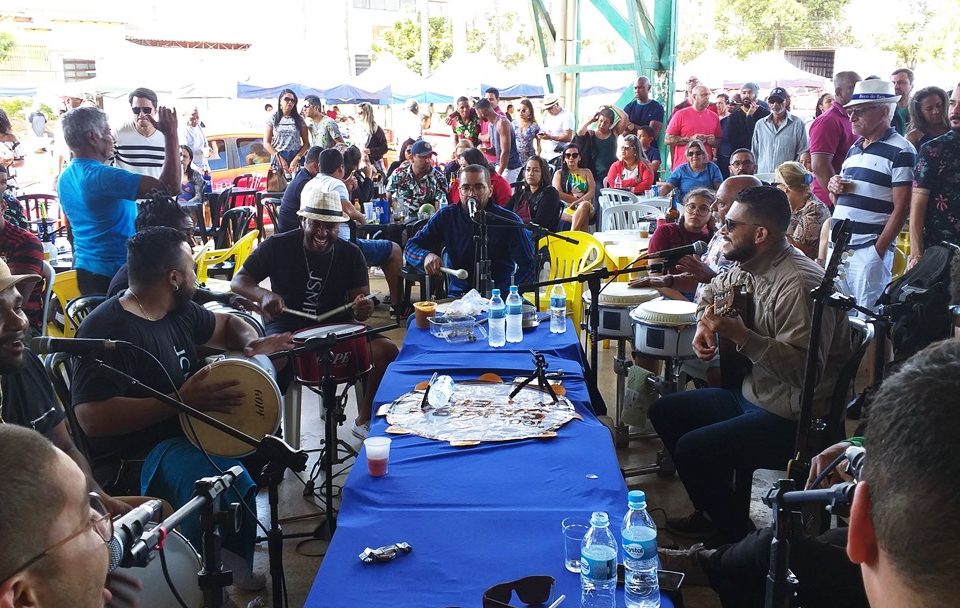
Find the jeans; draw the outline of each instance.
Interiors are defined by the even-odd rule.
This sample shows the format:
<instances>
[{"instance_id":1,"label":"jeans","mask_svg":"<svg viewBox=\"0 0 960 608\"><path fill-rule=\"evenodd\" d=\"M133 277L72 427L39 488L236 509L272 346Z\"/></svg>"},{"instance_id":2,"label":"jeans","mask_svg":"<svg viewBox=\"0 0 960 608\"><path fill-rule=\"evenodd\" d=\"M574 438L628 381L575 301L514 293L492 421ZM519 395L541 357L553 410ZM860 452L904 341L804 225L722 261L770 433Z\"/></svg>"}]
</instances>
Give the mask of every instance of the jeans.
<instances>
[{"instance_id":1,"label":"jeans","mask_svg":"<svg viewBox=\"0 0 960 608\"><path fill-rule=\"evenodd\" d=\"M82 296L91 295L100 295L108 293L109 288L112 277L102 275L78 268L76 274L79 292Z\"/></svg>"},{"instance_id":2,"label":"jeans","mask_svg":"<svg viewBox=\"0 0 960 608\"><path fill-rule=\"evenodd\" d=\"M734 472L739 469L754 470L759 468L784 469L793 454L797 422L773 414L746 400L740 391L709 388L672 394L658 399L650 409L649 418L675 463L677 471L695 508L708 514L718 529L720 536L729 542L743 537L752 527L747 513L738 508L733 486Z\"/></svg>"}]
</instances>

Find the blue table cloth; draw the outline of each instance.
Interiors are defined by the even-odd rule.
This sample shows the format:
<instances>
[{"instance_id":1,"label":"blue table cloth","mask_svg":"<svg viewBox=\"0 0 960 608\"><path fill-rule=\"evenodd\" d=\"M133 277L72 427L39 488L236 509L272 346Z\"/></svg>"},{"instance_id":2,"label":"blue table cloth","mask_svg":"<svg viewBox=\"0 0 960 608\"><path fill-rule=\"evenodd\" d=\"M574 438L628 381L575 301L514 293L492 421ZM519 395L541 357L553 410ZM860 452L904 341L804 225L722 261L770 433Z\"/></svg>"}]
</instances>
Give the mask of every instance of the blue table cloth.
<instances>
[{"instance_id":1,"label":"blue table cloth","mask_svg":"<svg viewBox=\"0 0 960 608\"><path fill-rule=\"evenodd\" d=\"M388 476L370 478L362 450L345 484L337 528L305 605L312 608L354 606L389 607L480 606L483 591L494 584L543 573L557 579L556 595L567 594L564 606L579 606L579 575L565 571L561 520L603 509L610 515L614 534L619 539L619 523L626 509L626 489L608 430L592 415L576 335L571 324L566 334L552 335L545 323L518 344L495 350L484 343L450 345L412 326L397 360L389 367L374 401L374 409L399 397L436 370L451 373L455 380L474 379L482 372L496 372L507 380L532 368L531 347L543 352L552 370L562 368L566 372L563 384L582 419L569 422L550 440L531 439L461 448L411 435L393 436ZM357 556L365 549L402 541L412 544L413 551L385 564L363 564ZM383 435L387 425L384 417L376 417L371 423L371 435ZM664 597L662 606L673 606Z\"/></svg>"}]
</instances>

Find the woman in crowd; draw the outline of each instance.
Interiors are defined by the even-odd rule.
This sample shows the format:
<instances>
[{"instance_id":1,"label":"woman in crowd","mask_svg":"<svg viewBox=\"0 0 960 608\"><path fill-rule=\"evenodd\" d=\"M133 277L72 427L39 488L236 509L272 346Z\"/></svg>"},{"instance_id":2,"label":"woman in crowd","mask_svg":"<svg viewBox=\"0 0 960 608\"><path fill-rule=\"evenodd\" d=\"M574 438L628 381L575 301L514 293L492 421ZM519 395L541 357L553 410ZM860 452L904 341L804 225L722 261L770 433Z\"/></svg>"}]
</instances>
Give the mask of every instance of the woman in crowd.
<instances>
[{"instance_id":1,"label":"woman in crowd","mask_svg":"<svg viewBox=\"0 0 960 608\"><path fill-rule=\"evenodd\" d=\"M285 176L289 179L297 172L301 161L309 146L308 127L297 109L298 97L291 89L284 89L281 93L278 100L278 108L267 122L263 143L265 148L272 156L271 169Z\"/></svg>"},{"instance_id":2,"label":"woman in crowd","mask_svg":"<svg viewBox=\"0 0 960 608\"><path fill-rule=\"evenodd\" d=\"M492 199L496 204L503 206L509 201L513 194L512 186L500 175L493 168L479 149L471 147L460 153L458 157L460 168L474 164L484 166L490 174L492 193ZM451 204L456 204L461 202L459 191L459 182L457 177L450 184L448 199Z\"/></svg>"},{"instance_id":3,"label":"woman in crowd","mask_svg":"<svg viewBox=\"0 0 960 608\"><path fill-rule=\"evenodd\" d=\"M519 155L522 162L526 163L529 158L540 154L540 141L537 135L540 131L540 127L536 120L533 105L528 99L521 99L520 104L519 116L514 124Z\"/></svg>"},{"instance_id":4,"label":"woman in crowd","mask_svg":"<svg viewBox=\"0 0 960 608\"><path fill-rule=\"evenodd\" d=\"M462 96L456 100L456 111L447 116L446 123L451 126L456 141L460 141L464 139L470 140L474 147L478 146L481 127L481 121L476 111L471 105L469 98Z\"/></svg>"},{"instance_id":5,"label":"woman in crowd","mask_svg":"<svg viewBox=\"0 0 960 608\"><path fill-rule=\"evenodd\" d=\"M475 147L469 139L461 139L456 145L452 154L451 160L446 163L443 167L443 172L446 184L451 184L457 179L461 167L460 154L466 150Z\"/></svg>"},{"instance_id":6,"label":"woman in crowd","mask_svg":"<svg viewBox=\"0 0 960 608\"><path fill-rule=\"evenodd\" d=\"M14 178L16 174L15 168L22 167L24 160L24 156L20 148L20 143L14 134L11 123L5 111L0 108L0 165L3 165L7 171L8 178Z\"/></svg>"},{"instance_id":7,"label":"woman in crowd","mask_svg":"<svg viewBox=\"0 0 960 608\"><path fill-rule=\"evenodd\" d=\"M581 147L581 164L587 163L592 170L596 181L602 182L607 175L611 166L617 159L618 137L630 121L621 109L615 106L602 106L600 110L594 114L591 120L585 122L579 129L576 134ZM591 130L589 125L596 124L596 129Z\"/></svg>"},{"instance_id":8,"label":"woman in crowd","mask_svg":"<svg viewBox=\"0 0 960 608\"><path fill-rule=\"evenodd\" d=\"M596 188L592 172L581 166L581 151L577 143L570 143L563 150L563 163L560 170L553 175L553 186L560 192L560 197L566 208L562 220L562 224L570 223L572 230L585 231L589 225L593 212L593 202L596 192Z\"/></svg>"},{"instance_id":9,"label":"woman in crowd","mask_svg":"<svg viewBox=\"0 0 960 608\"><path fill-rule=\"evenodd\" d=\"M415 142L412 138L407 138L401 145L397 159L390 164L386 172L386 179L389 179L392 173L405 163L411 161L411 155L409 149Z\"/></svg>"},{"instance_id":10,"label":"woman in crowd","mask_svg":"<svg viewBox=\"0 0 960 608\"><path fill-rule=\"evenodd\" d=\"M361 133L354 141L362 151L364 155L368 156L372 165L381 173L386 173L382 160L388 149L386 136L384 131L375 121L372 105L365 102L358 105L357 115Z\"/></svg>"},{"instance_id":11,"label":"woman in crowd","mask_svg":"<svg viewBox=\"0 0 960 608\"><path fill-rule=\"evenodd\" d=\"M950 129L947 110L949 105L947 92L938 87L932 86L921 89L915 93L909 103L910 117L910 122L906 138L918 149L927 142L946 133Z\"/></svg>"},{"instance_id":12,"label":"woman in crowd","mask_svg":"<svg viewBox=\"0 0 960 608\"><path fill-rule=\"evenodd\" d=\"M834 101L834 96L828 92L822 94L818 99L815 109L814 118L818 117L829 109L832 105Z\"/></svg>"},{"instance_id":13,"label":"woman in crowd","mask_svg":"<svg viewBox=\"0 0 960 608\"><path fill-rule=\"evenodd\" d=\"M347 188L351 201L359 200L360 204L372 201L376 192L375 171L368 158L358 147L351 145L343 152L344 164L344 176L343 181Z\"/></svg>"},{"instance_id":14,"label":"woman in crowd","mask_svg":"<svg viewBox=\"0 0 960 608\"><path fill-rule=\"evenodd\" d=\"M636 135L626 135L621 138L620 151L620 157L610 167L605 177L605 186L611 188L620 188L638 195L644 194L654 184L654 175L649 165L642 156L640 142Z\"/></svg>"},{"instance_id":15,"label":"woman in crowd","mask_svg":"<svg viewBox=\"0 0 960 608\"><path fill-rule=\"evenodd\" d=\"M532 156L525 164L523 175L523 181L515 190L513 196L504 207L515 212L525 222L532 222L552 231L557 230L562 210L562 205L558 191L551 184L551 172L546 160L539 156Z\"/></svg>"},{"instance_id":16,"label":"woman in crowd","mask_svg":"<svg viewBox=\"0 0 960 608\"><path fill-rule=\"evenodd\" d=\"M706 151L702 142L694 140L687 143L685 155L687 162L676 167L666 183L660 189L660 195L666 196L676 189L678 200L686 200L687 193L697 188L708 188L714 190L718 189L723 179L719 168L715 163L706 160Z\"/></svg>"},{"instance_id":17,"label":"woman in crowd","mask_svg":"<svg viewBox=\"0 0 960 608\"><path fill-rule=\"evenodd\" d=\"M822 226L830 217L829 208L810 191L814 176L798 162L785 162L775 170L775 183L787 196L792 212L791 222L787 232L788 241L812 259L816 259L818 253Z\"/></svg>"},{"instance_id":18,"label":"woman in crowd","mask_svg":"<svg viewBox=\"0 0 960 608\"><path fill-rule=\"evenodd\" d=\"M201 203L205 186L205 182L201 173L193 168L192 164L194 159L194 155L192 149L188 146L184 145L180 145L181 169L181 191L178 197L178 202L183 205L191 205Z\"/></svg>"}]
</instances>

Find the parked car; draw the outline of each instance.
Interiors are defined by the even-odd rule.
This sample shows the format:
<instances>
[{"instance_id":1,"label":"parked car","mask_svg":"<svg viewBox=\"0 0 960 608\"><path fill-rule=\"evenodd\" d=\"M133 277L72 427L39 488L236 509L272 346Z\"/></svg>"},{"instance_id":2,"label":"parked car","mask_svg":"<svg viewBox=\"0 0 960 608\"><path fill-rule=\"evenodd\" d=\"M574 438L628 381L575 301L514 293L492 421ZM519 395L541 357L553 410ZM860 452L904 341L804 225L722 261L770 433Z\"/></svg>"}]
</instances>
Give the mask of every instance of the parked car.
<instances>
[{"instance_id":1,"label":"parked car","mask_svg":"<svg viewBox=\"0 0 960 608\"><path fill-rule=\"evenodd\" d=\"M212 181L212 185L215 190L233 185L234 178L247 173L263 177L264 186L270 163L270 156L263 144L263 135L251 132L235 133L208 135L207 139L212 152L208 160Z\"/></svg>"}]
</instances>

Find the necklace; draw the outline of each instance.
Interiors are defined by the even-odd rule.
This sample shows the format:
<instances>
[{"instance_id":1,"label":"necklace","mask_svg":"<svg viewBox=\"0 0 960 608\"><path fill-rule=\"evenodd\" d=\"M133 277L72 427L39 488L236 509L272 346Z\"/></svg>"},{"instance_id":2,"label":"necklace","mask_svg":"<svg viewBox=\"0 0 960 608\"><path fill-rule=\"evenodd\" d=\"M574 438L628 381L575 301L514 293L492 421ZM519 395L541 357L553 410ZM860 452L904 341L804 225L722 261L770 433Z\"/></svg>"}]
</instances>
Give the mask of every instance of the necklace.
<instances>
[{"instance_id":1,"label":"necklace","mask_svg":"<svg viewBox=\"0 0 960 608\"><path fill-rule=\"evenodd\" d=\"M139 308L141 312L146 319L150 321L155 321L151 316L147 314L143 306L139 297L132 289L126 290L135 298Z\"/></svg>"},{"instance_id":2,"label":"necklace","mask_svg":"<svg viewBox=\"0 0 960 608\"><path fill-rule=\"evenodd\" d=\"M319 290L316 295L316 301L318 304L321 296L326 288L334 263L335 253L336 249L332 243L330 254L330 260ZM313 272L308 257L306 247L303 247L303 254L307 272L307 282L309 285Z\"/></svg>"}]
</instances>

